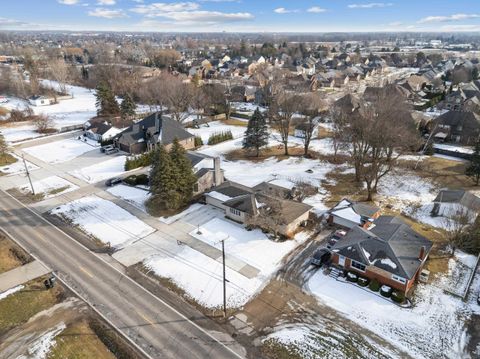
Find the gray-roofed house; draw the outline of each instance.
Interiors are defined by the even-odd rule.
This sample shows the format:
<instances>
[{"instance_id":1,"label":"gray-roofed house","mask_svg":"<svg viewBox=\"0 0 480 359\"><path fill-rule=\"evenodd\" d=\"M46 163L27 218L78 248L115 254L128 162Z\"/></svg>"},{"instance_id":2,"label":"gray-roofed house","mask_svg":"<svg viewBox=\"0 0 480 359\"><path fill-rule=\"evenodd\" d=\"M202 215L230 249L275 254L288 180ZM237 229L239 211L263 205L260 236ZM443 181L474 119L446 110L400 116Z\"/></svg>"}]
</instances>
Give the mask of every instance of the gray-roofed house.
<instances>
[{"instance_id":1,"label":"gray-roofed house","mask_svg":"<svg viewBox=\"0 0 480 359\"><path fill-rule=\"evenodd\" d=\"M446 140L450 142L459 143L459 144L473 146L480 138L480 115L467 111L455 111L451 110L436 118L434 121L437 126L437 133L447 133ZM435 133L434 137L436 137Z\"/></svg>"},{"instance_id":2,"label":"gray-roofed house","mask_svg":"<svg viewBox=\"0 0 480 359\"><path fill-rule=\"evenodd\" d=\"M329 215L327 219L327 223L338 225L347 228L351 228L359 226L367 228L372 224L374 220L380 216L380 212L379 208L363 203L351 201L347 199L343 199L329 211Z\"/></svg>"},{"instance_id":3,"label":"gray-roofed house","mask_svg":"<svg viewBox=\"0 0 480 359\"><path fill-rule=\"evenodd\" d=\"M372 227L368 230L359 226L354 227L332 247L332 263L342 269L355 272L362 276L389 286L406 294L412 287L419 275L424 265L432 247L432 242L420 235L398 217L388 216L380 216Z\"/></svg>"},{"instance_id":4,"label":"gray-roofed house","mask_svg":"<svg viewBox=\"0 0 480 359\"><path fill-rule=\"evenodd\" d=\"M157 112L133 124L118 135L115 140L115 145L121 150L133 154L137 154L151 150L160 143L168 148L176 137L186 150L194 148L194 135L185 130L182 125L178 122L163 116Z\"/></svg>"},{"instance_id":5,"label":"gray-roofed house","mask_svg":"<svg viewBox=\"0 0 480 359\"><path fill-rule=\"evenodd\" d=\"M257 186L252 188L233 182L227 181L205 194L206 202L225 211L225 216L230 219L248 226L257 226L264 229L271 230L287 237L292 237L301 225L309 219L312 207L304 203L288 200L274 195L268 190L269 186ZM268 213L270 208L276 213Z\"/></svg>"},{"instance_id":6,"label":"gray-roofed house","mask_svg":"<svg viewBox=\"0 0 480 359\"><path fill-rule=\"evenodd\" d=\"M462 190L456 190L442 189L433 202L433 207L431 213L432 216L440 216L449 217L464 214L468 216L470 221L473 222L478 216L480 212L480 198L468 191Z\"/></svg>"}]
</instances>

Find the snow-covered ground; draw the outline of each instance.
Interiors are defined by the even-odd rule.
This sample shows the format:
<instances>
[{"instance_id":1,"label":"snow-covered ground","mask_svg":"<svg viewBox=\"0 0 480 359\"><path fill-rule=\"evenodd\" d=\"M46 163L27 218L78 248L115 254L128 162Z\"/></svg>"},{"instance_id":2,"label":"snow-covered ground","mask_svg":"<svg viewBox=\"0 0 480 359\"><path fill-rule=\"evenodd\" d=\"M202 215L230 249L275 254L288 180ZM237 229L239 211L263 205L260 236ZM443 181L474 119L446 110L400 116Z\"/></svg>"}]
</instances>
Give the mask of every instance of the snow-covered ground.
<instances>
[{"instance_id":1,"label":"snow-covered ground","mask_svg":"<svg viewBox=\"0 0 480 359\"><path fill-rule=\"evenodd\" d=\"M198 229L192 231L191 235L208 244L217 248L221 246L219 240L230 236L225 242L225 247L227 258L235 257L261 270L254 278L248 278L227 266L227 305L233 308L240 307L248 302L266 283L271 276L278 268L283 257L308 238L306 233L298 234L294 240L278 243L271 241L259 230L248 231L241 226L227 220L219 219L214 219L200 226L201 234L197 234ZM222 269L221 256L216 260L209 257L188 247L183 247L178 253L152 256L144 261L145 266L159 276L168 278L180 288L185 291L186 295L207 308L216 308L222 306Z\"/></svg>"},{"instance_id":2,"label":"snow-covered ground","mask_svg":"<svg viewBox=\"0 0 480 359\"><path fill-rule=\"evenodd\" d=\"M43 106L39 107L31 106L35 114L45 114L51 117L55 123L55 127L59 129L66 126L82 124L96 115L95 98L94 91L82 87L74 86L67 86L67 92L73 96L71 99L60 100L59 103L47 106ZM33 124L25 124L25 125L13 126L1 129L7 141L19 141L25 139L42 136L35 131ZM10 109L23 109L29 104L25 101L17 98L8 97L9 102L1 106ZM45 86L58 89L58 82L47 80L43 80L42 83Z\"/></svg>"},{"instance_id":3,"label":"snow-covered ground","mask_svg":"<svg viewBox=\"0 0 480 359\"><path fill-rule=\"evenodd\" d=\"M17 162L13 163L9 165L3 166L0 167L0 173L7 175L13 175L18 174L25 173L25 163L29 171L31 171L39 168L38 167L32 163L28 161L23 162L22 158L14 154L11 155L17 158Z\"/></svg>"},{"instance_id":4,"label":"snow-covered ground","mask_svg":"<svg viewBox=\"0 0 480 359\"><path fill-rule=\"evenodd\" d=\"M11 295L23 289L25 287L22 285L20 285L13 288L12 288L0 293L0 300L4 299L10 295Z\"/></svg>"},{"instance_id":5,"label":"snow-covered ground","mask_svg":"<svg viewBox=\"0 0 480 359\"><path fill-rule=\"evenodd\" d=\"M48 198L60 195L74 190L79 187L66 180L60 177L56 176L52 176L41 180L31 182L32 183L35 194L43 194L44 198ZM30 184L28 184L17 187L22 193L29 194L31 193L31 189Z\"/></svg>"},{"instance_id":6,"label":"snow-covered ground","mask_svg":"<svg viewBox=\"0 0 480 359\"><path fill-rule=\"evenodd\" d=\"M125 210L111 202L95 196L84 197L60 206L52 210L51 213L64 218L88 234L96 238L102 242L117 248L142 238L155 231L155 230Z\"/></svg>"},{"instance_id":7,"label":"snow-covered ground","mask_svg":"<svg viewBox=\"0 0 480 359\"><path fill-rule=\"evenodd\" d=\"M114 177L126 172L124 166L125 166L126 156L117 156L106 161L99 163L70 172L71 175L85 181L89 183L94 183Z\"/></svg>"},{"instance_id":8,"label":"snow-covered ground","mask_svg":"<svg viewBox=\"0 0 480 359\"><path fill-rule=\"evenodd\" d=\"M69 161L89 151L95 150L96 148L83 141L71 138L73 139L66 139L26 148L23 151L40 160L51 164Z\"/></svg>"},{"instance_id":9,"label":"snow-covered ground","mask_svg":"<svg viewBox=\"0 0 480 359\"><path fill-rule=\"evenodd\" d=\"M53 328L41 334L41 336L32 343L27 350L28 355L22 355L16 359L26 359L30 358L37 359L46 359L50 351L55 345L55 337L61 333L66 327L63 322L57 325Z\"/></svg>"},{"instance_id":10,"label":"snow-covered ground","mask_svg":"<svg viewBox=\"0 0 480 359\"><path fill-rule=\"evenodd\" d=\"M106 190L110 193L115 196L123 199L134 206L143 211L146 212L145 203L149 197L149 192L145 190L130 186L119 184Z\"/></svg>"},{"instance_id":11,"label":"snow-covered ground","mask_svg":"<svg viewBox=\"0 0 480 359\"><path fill-rule=\"evenodd\" d=\"M231 131L234 138L242 137L247 127L236 126L230 125L226 125L219 121L209 122L207 127L207 125L201 125L199 129L192 128L188 128L187 131L195 135L201 137L204 144L207 144L209 138L212 134L224 132Z\"/></svg>"},{"instance_id":12,"label":"snow-covered ground","mask_svg":"<svg viewBox=\"0 0 480 359\"><path fill-rule=\"evenodd\" d=\"M220 240L227 238L225 241L225 251L227 255L238 258L256 268L260 270L263 275L268 277L278 266L282 258L307 238L307 235L300 236L296 239L286 241L279 243L269 240L267 236L259 229L248 231L243 226L226 219L215 218L204 224L199 227L201 234L198 234L198 229L193 230L190 235L216 248L221 249L221 245Z\"/></svg>"},{"instance_id":13,"label":"snow-covered ground","mask_svg":"<svg viewBox=\"0 0 480 359\"><path fill-rule=\"evenodd\" d=\"M471 302L464 303L461 299L445 293L441 287L442 277L438 278L431 284L418 284L414 299L414 308L402 308L385 299L373 294L369 290L342 281L338 281L318 271L309 281L307 287L317 298L321 303L330 307L341 313L360 326L365 327L415 358L438 358L439 353L448 358L463 358L465 338L465 332L464 323L475 310L478 314L480 309ZM464 260L471 261L472 257Z\"/></svg>"}]
</instances>

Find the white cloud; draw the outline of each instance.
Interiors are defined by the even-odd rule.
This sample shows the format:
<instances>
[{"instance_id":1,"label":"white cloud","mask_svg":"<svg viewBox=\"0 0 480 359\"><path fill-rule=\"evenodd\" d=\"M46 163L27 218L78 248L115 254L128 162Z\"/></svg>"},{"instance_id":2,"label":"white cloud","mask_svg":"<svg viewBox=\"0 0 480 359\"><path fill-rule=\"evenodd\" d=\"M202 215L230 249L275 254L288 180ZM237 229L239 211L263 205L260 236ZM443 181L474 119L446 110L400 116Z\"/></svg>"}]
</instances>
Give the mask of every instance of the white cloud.
<instances>
[{"instance_id":1,"label":"white cloud","mask_svg":"<svg viewBox=\"0 0 480 359\"><path fill-rule=\"evenodd\" d=\"M149 17L163 16L166 13L172 12L191 11L199 9L199 4L192 2L182 2L178 3L154 3L147 5L139 5L130 10L136 13L143 14Z\"/></svg>"},{"instance_id":2,"label":"white cloud","mask_svg":"<svg viewBox=\"0 0 480 359\"><path fill-rule=\"evenodd\" d=\"M368 3L364 4L352 4L348 5L348 8L354 9L361 8L363 9L368 8L382 8L386 7L393 6L393 3Z\"/></svg>"},{"instance_id":3,"label":"white cloud","mask_svg":"<svg viewBox=\"0 0 480 359\"><path fill-rule=\"evenodd\" d=\"M282 7L274 9L274 12L278 14L282 14L295 13L299 12L299 10L289 10L285 8Z\"/></svg>"},{"instance_id":4,"label":"white cloud","mask_svg":"<svg viewBox=\"0 0 480 359\"><path fill-rule=\"evenodd\" d=\"M98 17L110 19L118 18L122 18L127 16L123 10L119 9L115 10L111 9L99 8L95 8L95 9L88 12L88 15L94 17Z\"/></svg>"},{"instance_id":5,"label":"white cloud","mask_svg":"<svg viewBox=\"0 0 480 359\"><path fill-rule=\"evenodd\" d=\"M460 24L456 25L448 25L442 26L442 31L450 32L451 31L480 31L480 25L476 25L472 24L468 25L463 25Z\"/></svg>"},{"instance_id":6,"label":"white cloud","mask_svg":"<svg viewBox=\"0 0 480 359\"><path fill-rule=\"evenodd\" d=\"M81 0L57 0L58 2L58 3L66 5L76 5Z\"/></svg>"},{"instance_id":7,"label":"white cloud","mask_svg":"<svg viewBox=\"0 0 480 359\"><path fill-rule=\"evenodd\" d=\"M479 14L465 14L459 13L461 14L455 14L448 16L430 16L423 18L422 19L417 22L419 23L424 23L443 22L458 21L470 19L479 18L480 16Z\"/></svg>"},{"instance_id":8,"label":"white cloud","mask_svg":"<svg viewBox=\"0 0 480 359\"><path fill-rule=\"evenodd\" d=\"M97 4L100 5L109 6L114 5L116 4L116 0L97 0Z\"/></svg>"},{"instance_id":9,"label":"white cloud","mask_svg":"<svg viewBox=\"0 0 480 359\"><path fill-rule=\"evenodd\" d=\"M402 22L398 21L394 22L392 22L387 25L395 27L399 26L402 26L403 24Z\"/></svg>"},{"instance_id":10,"label":"white cloud","mask_svg":"<svg viewBox=\"0 0 480 359\"><path fill-rule=\"evenodd\" d=\"M312 7L307 10L307 12L314 13L321 13L326 12L326 9L316 6L314 6Z\"/></svg>"}]
</instances>

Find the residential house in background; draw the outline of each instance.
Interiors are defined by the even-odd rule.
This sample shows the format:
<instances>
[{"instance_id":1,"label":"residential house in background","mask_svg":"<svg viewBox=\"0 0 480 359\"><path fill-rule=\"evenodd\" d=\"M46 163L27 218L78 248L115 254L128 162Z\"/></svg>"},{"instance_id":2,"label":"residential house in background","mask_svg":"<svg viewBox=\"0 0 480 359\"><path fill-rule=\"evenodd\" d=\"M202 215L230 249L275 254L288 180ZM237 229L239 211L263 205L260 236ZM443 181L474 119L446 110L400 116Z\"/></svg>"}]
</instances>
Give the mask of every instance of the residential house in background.
<instances>
[{"instance_id":1,"label":"residential house in background","mask_svg":"<svg viewBox=\"0 0 480 359\"><path fill-rule=\"evenodd\" d=\"M419 275L427 259L433 243L420 235L398 217L388 216L381 216L375 221L375 225L368 229L357 226L352 227L343 238L332 247L332 263L342 269L355 272L359 275L389 286L406 294L412 287Z\"/></svg>"},{"instance_id":2,"label":"residential house in background","mask_svg":"<svg viewBox=\"0 0 480 359\"><path fill-rule=\"evenodd\" d=\"M38 107L39 106L47 106L51 104L52 103L51 99L48 98L44 96L38 95L33 95L35 96L30 96L28 99L28 101L30 105Z\"/></svg>"},{"instance_id":3,"label":"residential house in background","mask_svg":"<svg viewBox=\"0 0 480 359\"><path fill-rule=\"evenodd\" d=\"M475 221L480 213L480 198L468 191L462 190L463 189L458 190L442 189L433 202L433 207L431 213L432 216L442 216L447 218L460 215L461 216L466 215L471 222Z\"/></svg>"},{"instance_id":4,"label":"residential house in background","mask_svg":"<svg viewBox=\"0 0 480 359\"><path fill-rule=\"evenodd\" d=\"M328 212L327 223L341 226L345 228L351 228L359 226L365 228L369 228L375 220L380 216L380 212L379 208L359 202L354 202L347 199L343 199Z\"/></svg>"},{"instance_id":5,"label":"residential house in background","mask_svg":"<svg viewBox=\"0 0 480 359\"><path fill-rule=\"evenodd\" d=\"M480 138L480 115L469 111L457 111L451 110L436 118L434 121L436 128L434 138L438 140L444 140L447 142L454 142L462 145L473 146Z\"/></svg>"}]
</instances>

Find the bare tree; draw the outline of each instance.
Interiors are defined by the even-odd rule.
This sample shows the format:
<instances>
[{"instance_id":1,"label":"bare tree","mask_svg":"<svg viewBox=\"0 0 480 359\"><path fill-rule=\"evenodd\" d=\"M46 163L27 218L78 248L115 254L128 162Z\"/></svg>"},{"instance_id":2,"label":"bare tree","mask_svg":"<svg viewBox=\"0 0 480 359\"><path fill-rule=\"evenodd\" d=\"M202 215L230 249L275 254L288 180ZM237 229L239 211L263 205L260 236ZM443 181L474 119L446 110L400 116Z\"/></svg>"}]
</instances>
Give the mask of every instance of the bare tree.
<instances>
[{"instance_id":1,"label":"bare tree","mask_svg":"<svg viewBox=\"0 0 480 359\"><path fill-rule=\"evenodd\" d=\"M288 149L290 131L294 114L298 113L302 108L302 97L295 94L290 94L283 90L281 90L275 94L269 108L269 120L272 127L274 129L279 133L279 140L282 144L284 148L284 153L287 157L289 154L289 147Z\"/></svg>"},{"instance_id":2,"label":"bare tree","mask_svg":"<svg viewBox=\"0 0 480 359\"><path fill-rule=\"evenodd\" d=\"M191 84L185 83L177 77L169 75L164 78L163 88L167 107L171 114L174 120L183 123L189 115L188 112L189 109L192 104L193 96L193 88Z\"/></svg>"},{"instance_id":3,"label":"bare tree","mask_svg":"<svg viewBox=\"0 0 480 359\"><path fill-rule=\"evenodd\" d=\"M273 233L276 239L281 228L281 227L286 225L287 223L284 217L285 206L285 202L280 199L282 197L268 194L270 196L259 196L256 202L257 206L257 215L251 219L249 224L254 225L267 230Z\"/></svg>"},{"instance_id":4,"label":"bare tree","mask_svg":"<svg viewBox=\"0 0 480 359\"><path fill-rule=\"evenodd\" d=\"M461 246L463 241L468 238L465 233L470 225L471 221L471 216L466 208L458 205L448 209L444 214L443 225L446 230L446 237L449 245L451 249L451 256L454 256L457 247Z\"/></svg>"},{"instance_id":5,"label":"bare tree","mask_svg":"<svg viewBox=\"0 0 480 359\"><path fill-rule=\"evenodd\" d=\"M67 94L67 83L69 79L70 74L68 66L62 58L58 58L60 59L51 60L48 65L49 73L52 78L57 81L59 89L62 94Z\"/></svg>"},{"instance_id":6,"label":"bare tree","mask_svg":"<svg viewBox=\"0 0 480 359\"><path fill-rule=\"evenodd\" d=\"M42 115L36 116L34 120L33 121L33 125L34 125L37 132L42 134L52 132L54 124L53 120L48 116L43 114Z\"/></svg>"},{"instance_id":7,"label":"bare tree","mask_svg":"<svg viewBox=\"0 0 480 359\"><path fill-rule=\"evenodd\" d=\"M343 139L345 139L345 135L344 131L345 127L348 122L348 114L337 106L332 106L329 113L332 122L332 136L331 136L334 153L333 161L336 162L337 160L338 152L342 150L347 150L349 147L349 143Z\"/></svg>"}]
</instances>

